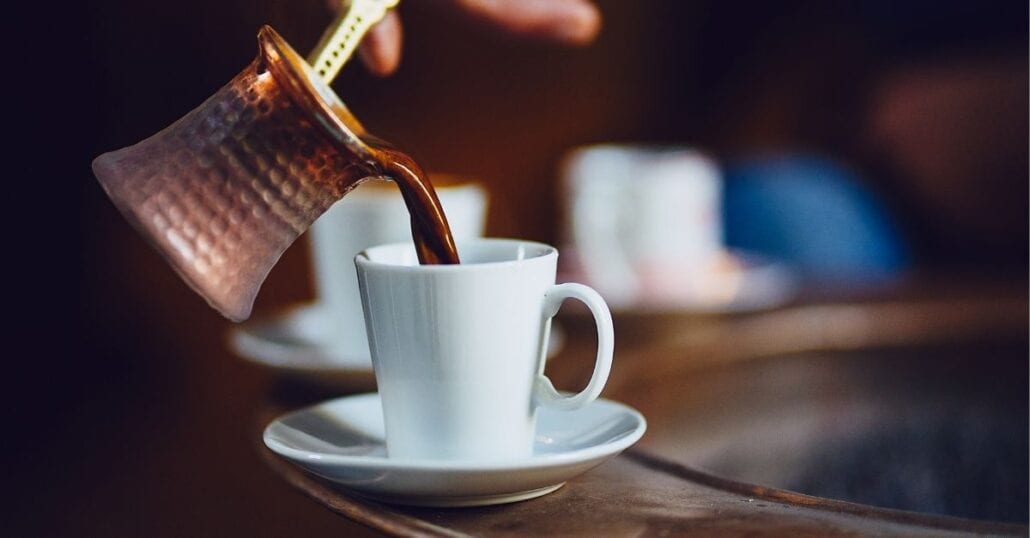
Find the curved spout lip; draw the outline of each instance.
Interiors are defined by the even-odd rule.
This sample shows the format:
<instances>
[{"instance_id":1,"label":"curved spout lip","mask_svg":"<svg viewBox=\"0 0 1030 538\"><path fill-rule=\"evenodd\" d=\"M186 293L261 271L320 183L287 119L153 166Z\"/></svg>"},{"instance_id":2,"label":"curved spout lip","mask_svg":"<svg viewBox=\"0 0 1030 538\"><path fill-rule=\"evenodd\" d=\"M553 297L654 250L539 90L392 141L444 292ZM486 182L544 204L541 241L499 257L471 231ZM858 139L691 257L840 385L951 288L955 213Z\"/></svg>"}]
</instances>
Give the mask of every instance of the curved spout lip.
<instances>
[{"instance_id":1,"label":"curved spout lip","mask_svg":"<svg viewBox=\"0 0 1030 538\"><path fill-rule=\"evenodd\" d=\"M369 134L330 87L320 79L307 62L270 26L264 24L258 32L259 51L263 67L270 71L293 101L309 112L328 133L348 151L357 155L366 161L372 161L373 150L361 139Z\"/></svg>"}]
</instances>

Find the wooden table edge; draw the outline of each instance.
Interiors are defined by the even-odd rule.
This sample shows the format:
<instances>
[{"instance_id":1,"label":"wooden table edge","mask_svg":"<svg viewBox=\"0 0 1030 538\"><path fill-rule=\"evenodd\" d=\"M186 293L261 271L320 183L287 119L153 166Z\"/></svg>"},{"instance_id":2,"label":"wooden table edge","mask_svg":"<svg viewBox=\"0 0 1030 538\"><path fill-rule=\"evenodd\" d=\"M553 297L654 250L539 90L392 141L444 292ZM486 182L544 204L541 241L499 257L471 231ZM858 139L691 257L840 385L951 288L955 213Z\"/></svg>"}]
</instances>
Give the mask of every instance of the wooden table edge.
<instances>
[{"instance_id":1,"label":"wooden table edge","mask_svg":"<svg viewBox=\"0 0 1030 538\"><path fill-rule=\"evenodd\" d=\"M641 467L686 481L750 498L758 499L836 514L844 514L915 527L921 530L936 530L980 534L1026 536L1030 527L1018 524L976 520L891 509L811 496L784 490L725 479L649 453L639 449L630 449L615 457L628 460ZM372 529L395 535L456 537L469 535L433 524L405 514L402 507L396 507L361 497L337 488L276 455L262 444L259 448L262 457L272 470L291 486L331 511Z\"/></svg>"}]
</instances>

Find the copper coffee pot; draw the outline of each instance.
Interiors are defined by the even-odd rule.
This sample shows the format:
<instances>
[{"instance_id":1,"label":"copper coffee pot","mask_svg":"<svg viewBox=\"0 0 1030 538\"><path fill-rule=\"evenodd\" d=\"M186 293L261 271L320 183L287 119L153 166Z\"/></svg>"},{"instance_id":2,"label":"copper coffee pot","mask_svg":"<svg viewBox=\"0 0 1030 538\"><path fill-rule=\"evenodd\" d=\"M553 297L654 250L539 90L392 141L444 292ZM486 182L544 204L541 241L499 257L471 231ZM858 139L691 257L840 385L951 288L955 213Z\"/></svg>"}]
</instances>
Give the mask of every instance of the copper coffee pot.
<instances>
[{"instance_id":1,"label":"copper coffee pot","mask_svg":"<svg viewBox=\"0 0 1030 538\"><path fill-rule=\"evenodd\" d=\"M101 155L92 164L99 181L119 210L157 249L190 286L231 321L247 319L260 286L285 249L331 205L364 179L377 174L371 147L362 140L369 135L325 82L272 28L265 26L258 33L259 53L255 60L207 101L165 129L134 145Z\"/></svg>"}]
</instances>

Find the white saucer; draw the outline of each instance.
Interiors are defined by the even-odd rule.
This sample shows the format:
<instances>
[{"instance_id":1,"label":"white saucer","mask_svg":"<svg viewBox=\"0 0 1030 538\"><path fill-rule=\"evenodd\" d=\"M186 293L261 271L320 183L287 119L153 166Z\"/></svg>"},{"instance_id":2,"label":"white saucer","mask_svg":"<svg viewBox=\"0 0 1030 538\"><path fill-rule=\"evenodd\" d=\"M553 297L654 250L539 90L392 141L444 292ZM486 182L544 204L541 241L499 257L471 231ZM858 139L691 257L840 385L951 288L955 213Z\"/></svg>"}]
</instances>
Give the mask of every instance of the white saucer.
<instances>
[{"instance_id":1,"label":"white saucer","mask_svg":"<svg viewBox=\"0 0 1030 538\"><path fill-rule=\"evenodd\" d=\"M323 305L313 303L293 306L272 315L257 317L233 327L229 335L229 346L238 355L248 361L270 369L288 377L329 387L351 389L373 389L375 384L371 361L368 356L355 356L333 345L329 336L334 329L334 320ZM553 322L548 348L548 357L553 357L564 346L564 332Z\"/></svg>"},{"instance_id":2,"label":"white saucer","mask_svg":"<svg viewBox=\"0 0 1030 538\"><path fill-rule=\"evenodd\" d=\"M280 375L326 387L345 389L372 389L375 385L374 375L369 357L349 354L333 345L329 336L333 328L331 324L332 318L325 307L316 303L296 305L271 315L257 317L233 327L229 334L229 346L237 355L250 362L272 370Z\"/></svg>"},{"instance_id":3,"label":"white saucer","mask_svg":"<svg viewBox=\"0 0 1030 538\"><path fill-rule=\"evenodd\" d=\"M600 399L576 411L539 410L534 456L526 460L482 463L455 461L389 459L386 455L380 398L377 393L335 399L276 419L264 430L264 442L271 450L312 473L344 486L362 496L393 503L427 506L469 506L507 503L534 498L555 491L568 480L590 469L635 443L644 433L647 423L639 412L622 404Z\"/></svg>"}]
</instances>

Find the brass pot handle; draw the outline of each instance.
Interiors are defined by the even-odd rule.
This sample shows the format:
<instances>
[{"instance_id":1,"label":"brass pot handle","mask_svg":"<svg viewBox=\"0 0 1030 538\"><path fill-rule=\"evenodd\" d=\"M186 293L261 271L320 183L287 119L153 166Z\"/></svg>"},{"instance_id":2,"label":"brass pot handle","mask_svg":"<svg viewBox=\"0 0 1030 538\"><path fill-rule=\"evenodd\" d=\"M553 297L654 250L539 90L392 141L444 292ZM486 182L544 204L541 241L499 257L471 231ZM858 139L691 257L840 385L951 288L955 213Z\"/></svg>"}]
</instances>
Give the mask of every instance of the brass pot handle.
<instances>
[{"instance_id":1,"label":"brass pot handle","mask_svg":"<svg viewBox=\"0 0 1030 538\"><path fill-rule=\"evenodd\" d=\"M366 32L384 17L389 10L398 4L400 0L350 0L335 21L329 26L308 58L308 62L327 85L331 83L352 55Z\"/></svg>"}]
</instances>

